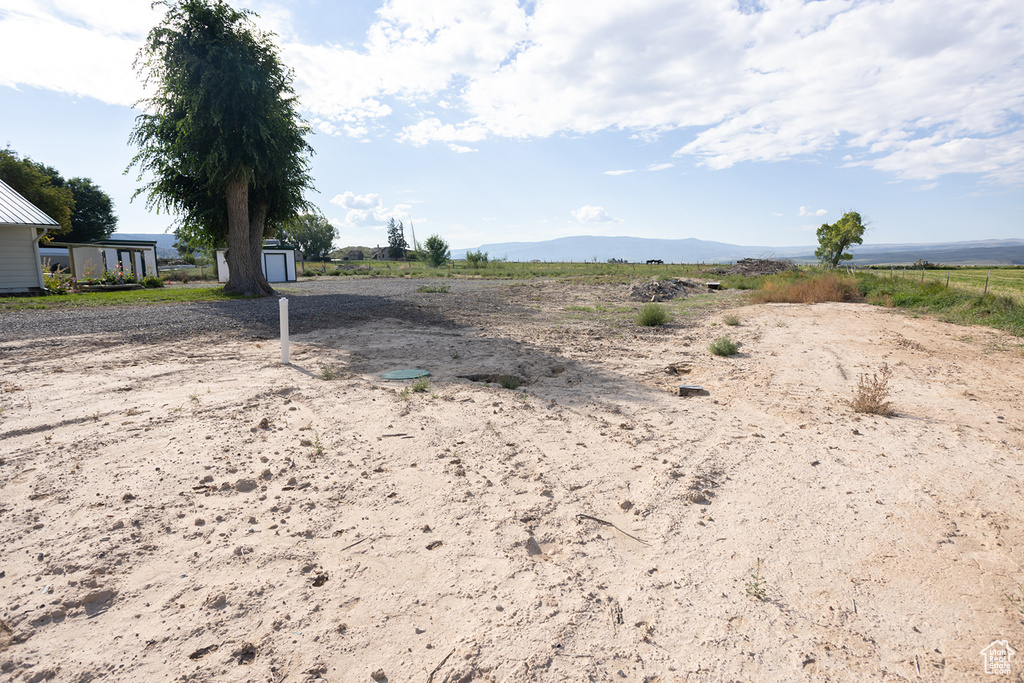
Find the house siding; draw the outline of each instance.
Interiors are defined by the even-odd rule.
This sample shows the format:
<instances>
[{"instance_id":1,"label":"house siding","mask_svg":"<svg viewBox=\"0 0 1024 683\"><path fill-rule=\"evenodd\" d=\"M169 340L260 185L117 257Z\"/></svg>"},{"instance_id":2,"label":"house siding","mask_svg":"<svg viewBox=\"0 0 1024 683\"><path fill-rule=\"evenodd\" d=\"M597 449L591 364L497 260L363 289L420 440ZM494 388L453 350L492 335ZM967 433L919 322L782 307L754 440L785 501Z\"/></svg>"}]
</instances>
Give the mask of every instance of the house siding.
<instances>
[{"instance_id":1,"label":"house siding","mask_svg":"<svg viewBox=\"0 0 1024 683\"><path fill-rule=\"evenodd\" d=\"M34 241L36 230L33 226L11 225L0 225L0 291L4 292L21 291L40 286L40 274L41 264L36 254Z\"/></svg>"}]
</instances>

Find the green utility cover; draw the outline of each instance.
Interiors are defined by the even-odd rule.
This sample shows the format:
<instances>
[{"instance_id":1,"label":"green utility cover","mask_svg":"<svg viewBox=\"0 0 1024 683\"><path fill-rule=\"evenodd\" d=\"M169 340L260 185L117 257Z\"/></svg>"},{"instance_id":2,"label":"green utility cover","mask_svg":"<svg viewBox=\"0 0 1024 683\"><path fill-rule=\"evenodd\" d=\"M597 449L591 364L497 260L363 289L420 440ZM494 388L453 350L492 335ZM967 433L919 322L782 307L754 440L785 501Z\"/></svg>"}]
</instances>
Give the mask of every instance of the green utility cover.
<instances>
[{"instance_id":1,"label":"green utility cover","mask_svg":"<svg viewBox=\"0 0 1024 683\"><path fill-rule=\"evenodd\" d=\"M413 379L430 375L429 371L421 369L403 369L386 372L381 374L381 378L389 380L400 380Z\"/></svg>"}]
</instances>

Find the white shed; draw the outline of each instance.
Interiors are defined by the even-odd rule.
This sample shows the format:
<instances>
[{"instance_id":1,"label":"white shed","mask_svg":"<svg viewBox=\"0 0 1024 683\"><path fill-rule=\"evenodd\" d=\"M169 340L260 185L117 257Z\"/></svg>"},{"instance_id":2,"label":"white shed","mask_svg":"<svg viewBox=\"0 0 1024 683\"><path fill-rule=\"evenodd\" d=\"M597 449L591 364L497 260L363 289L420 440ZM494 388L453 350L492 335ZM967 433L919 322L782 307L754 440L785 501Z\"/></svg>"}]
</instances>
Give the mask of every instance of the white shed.
<instances>
[{"instance_id":1,"label":"white shed","mask_svg":"<svg viewBox=\"0 0 1024 683\"><path fill-rule=\"evenodd\" d=\"M53 242L41 248L41 254L51 266L58 265L71 272L72 276L79 280L101 277L105 271L114 271L119 265L123 273L133 275L138 279L158 274L156 251L156 241L106 239L87 243Z\"/></svg>"},{"instance_id":2,"label":"white shed","mask_svg":"<svg viewBox=\"0 0 1024 683\"><path fill-rule=\"evenodd\" d=\"M268 282L293 282L297 280L295 256L295 248L278 242L274 240L269 240L264 243L261 262L264 275ZM218 250L216 254L218 271L218 278L220 282L227 282L229 278L229 270L225 256L225 250Z\"/></svg>"},{"instance_id":3,"label":"white shed","mask_svg":"<svg viewBox=\"0 0 1024 683\"><path fill-rule=\"evenodd\" d=\"M21 293L37 289L42 290L45 285L43 278L38 240L53 228L59 228L59 224L36 207L7 184L0 180L0 293Z\"/></svg>"}]
</instances>

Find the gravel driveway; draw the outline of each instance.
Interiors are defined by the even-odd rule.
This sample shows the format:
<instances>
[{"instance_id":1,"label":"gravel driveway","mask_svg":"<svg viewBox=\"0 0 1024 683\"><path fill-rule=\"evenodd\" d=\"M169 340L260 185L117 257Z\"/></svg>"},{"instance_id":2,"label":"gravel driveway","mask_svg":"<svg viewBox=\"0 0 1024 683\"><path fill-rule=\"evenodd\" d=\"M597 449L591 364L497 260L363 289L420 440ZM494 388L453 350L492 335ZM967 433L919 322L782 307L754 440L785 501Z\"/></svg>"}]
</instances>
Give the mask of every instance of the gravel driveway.
<instances>
[{"instance_id":1,"label":"gravel driveway","mask_svg":"<svg viewBox=\"0 0 1024 683\"><path fill-rule=\"evenodd\" d=\"M342 278L321 278L281 284L278 291L289 300L290 332L301 333L372 319L395 318L426 324L455 326L466 320L461 311L471 310L478 319L480 315L507 313L517 308L507 297L508 283L500 281L346 277ZM0 313L0 341L47 339L102 333L116 339L138 343L169 338L222 333L263 338L277 336L279 329L279 303L276 297L203 302L57 309L30 309ZM417 293L419 286L448 284L451 293Z\"/></svg>"}]
</instances>

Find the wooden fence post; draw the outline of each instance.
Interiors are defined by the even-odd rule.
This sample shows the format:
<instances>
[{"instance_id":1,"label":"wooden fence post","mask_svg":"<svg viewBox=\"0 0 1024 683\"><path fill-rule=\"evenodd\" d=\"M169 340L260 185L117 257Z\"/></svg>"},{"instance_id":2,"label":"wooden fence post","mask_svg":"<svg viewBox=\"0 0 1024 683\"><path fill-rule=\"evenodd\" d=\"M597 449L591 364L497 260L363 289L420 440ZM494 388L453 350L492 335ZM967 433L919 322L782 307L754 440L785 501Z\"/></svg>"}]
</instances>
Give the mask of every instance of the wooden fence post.
<instances>
[{"instance_id":1,"label":"wooden fence post","mask_svg":"<svg viewBox=\"0 0 1024 683\"><path fill-rule=\"evenodd\" d=\"M951 270L950 272L948 269L947 274L946 287L948 290L949 285L950 275Z\"/></svg>"},{"instance_id":2,"label":"wooden fence post","mask_svg":"<svg viewBox=\"0 0 1024 683\"><path fill-rule=\"evenodd\" d=\"M983 295L987 295L987 291L989 284L989 280L990 272L992 271L988 270L986 276L986 281L984 293Z\"/></svg>"}]
</instances>

